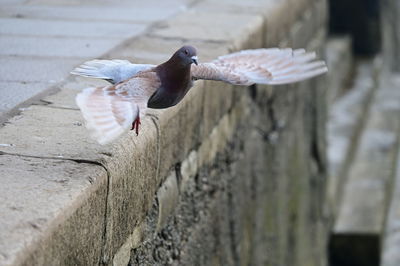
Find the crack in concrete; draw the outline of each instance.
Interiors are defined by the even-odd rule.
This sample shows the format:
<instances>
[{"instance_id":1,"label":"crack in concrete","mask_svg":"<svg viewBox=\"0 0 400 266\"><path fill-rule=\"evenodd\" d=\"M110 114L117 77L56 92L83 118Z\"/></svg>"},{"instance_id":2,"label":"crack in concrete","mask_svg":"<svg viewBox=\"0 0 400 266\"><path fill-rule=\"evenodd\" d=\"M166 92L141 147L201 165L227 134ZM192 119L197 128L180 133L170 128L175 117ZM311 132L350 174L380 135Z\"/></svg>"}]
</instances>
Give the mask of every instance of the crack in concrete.
<instances>
[{"instance_id":1,"label":"crack in concrete","mask_svg":"<svg viewBox=\"0 0 400 266\"><path fill-rule=\"evenodd\" d=\"M79 108L67 107L59 106L55 105L51 106L53 105L41 104L37 104L33 103L32 105L39 106L43 106L48 108L57 109L65 110L80 111L80 109Z\"/></svg>"},{"instance_id":2,"label":"crack in concrete","mask_svg":"<svg viewBox=\"0 0 400 266\"><path fill-rule=\"evenodd\" d=\"M267 113L268 117L271 122L271 127L268 129L264 129L261 127L257 125L252 126L256 129L256 131L264 138L262 139L268 143L273 143L278 138L280 133L285 126L280 124L278 119L276 117L275 111L273 107L273 104L275 100L273 96L272 96L270 97L269 97L265 104L267 107Z\"/></svg>"},{"instance_id":3,"label":"crack in concrete","mask_svg":"<svg viewBox=\"0 0 400 266\"><path fill-rule=\"evenodd\" d=\"M46 100L42 99L40 99L36 102L34 102L30 105L35 106L41 106L55 109L70 110L76 111L80 111L80 109L76 107L71 107L58 105L51 101Z\"/></svg>"},{"instance_id":4,"label":"crack in concrete","mask_svg":"<svg viewBox=\"0 0 400 266\"><path fill-rule=\"evenodd\" d=\"M160 174L161 168L160 170L161 162L161 145L160 141L161 137L160 128L157 122L158 121L158 117L154 115L148 114L155 126L157 135L157 167L156 176L156 180L159 180Z\"/></svg>"},{"instance_id":5,"label":"crack in concrete","mask_svg":"<svg viewBox=\"0 0 400 266\"><path fill-rule=\"evenodd\" d=\"M93 164L98 165L102 167L106 170L107 170L103 163L102 163L98 161L87 159L77 158L62 157L54 156L50 156L32 155L26 154L12 153L8 152L0 151L0 156L2 155L6 155L13 156L29 158L46 159L61 160L72 161L78 163L82 163Z\"/></svg>"},{"instance_id":6,"label":"crack in concrete","mask_svg":"<svg viewBox=\"0 0 400 266\"><path fill-rule=\"evenodd\" d=\"M102 240L102 247L100 256L99 260L100 264L104 265L108 265L109 259L107 255L106 256L107 242L107 228L108 228L107 224L108 216L108 212L109 208L108 205L110 201L109 199L110 195L110 191L111 175L107 168L105 167L103 168L106 170L107 176L106 193L105 204L103 229Z\"/></svg>"}]
</instances>

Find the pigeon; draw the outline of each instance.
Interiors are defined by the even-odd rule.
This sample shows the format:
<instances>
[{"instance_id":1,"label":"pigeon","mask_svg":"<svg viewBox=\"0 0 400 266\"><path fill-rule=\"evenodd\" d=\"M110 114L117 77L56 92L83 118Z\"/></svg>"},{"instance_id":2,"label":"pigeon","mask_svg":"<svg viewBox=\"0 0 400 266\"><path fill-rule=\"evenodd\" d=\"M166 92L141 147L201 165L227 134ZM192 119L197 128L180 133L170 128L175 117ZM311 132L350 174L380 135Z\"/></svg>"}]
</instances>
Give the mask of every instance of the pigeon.
<instances>
[{"instance_id":1,"label":"pigeon","mask_svg":"<svg viewBox=\"0 0 400 266\"><path fill-rule=\"evenodd\" d=\"M111 85L103 87L85 89L76 96L76 102L82 113L87 127L92 133L92 137L101 144L111 143L129 129L139 133L140 117L144 116L147 108L160 109L172 107L181 101L192 86L194 81L199 79L221 81L236 85L248 86L254 84L265 84L276 85L293 83L317 76L327 72L327 68L324 61L316 60L316 54L307 52L303 49L285 49L275 48L244 50L219 57L208 63L198 63L197 51L193 46L185 45L175 52L169 60L159 65L141 64L134 64L126 60L91 60L74 69L70 74L107 80Z\"/></svg>"}]
</instances>

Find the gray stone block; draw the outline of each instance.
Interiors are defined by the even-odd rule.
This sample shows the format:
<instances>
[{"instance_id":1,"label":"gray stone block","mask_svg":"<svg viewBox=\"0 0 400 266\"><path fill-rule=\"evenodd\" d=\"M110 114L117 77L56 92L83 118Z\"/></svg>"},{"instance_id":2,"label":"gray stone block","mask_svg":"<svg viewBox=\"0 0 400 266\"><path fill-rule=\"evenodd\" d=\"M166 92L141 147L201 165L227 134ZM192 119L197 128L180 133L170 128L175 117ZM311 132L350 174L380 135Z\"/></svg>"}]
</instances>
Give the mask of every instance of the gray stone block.
<instances>
[{"instance_id":1,"label":"gray stone block","mask_svg":"<svg viewBox=\"0 0 400 266\"><path fill-rule=\"evenodd\" d=\"M4 114L12 109L26 101L32 97L44 91L45 87L46 89L49 84L43 83L26 84L17 82L0 82L0 98L2 99L0 103L0 115Z\"/></svg>"},{"instance_id":2,"label":"gray stone block","mask_svg":"<svg viewBox=\"0 0 400 266\"><path fill-rule=\"evenodd\" d=\"M161 3L157 3L157 6L164 5L156 9L151 3L143 4L138 6L138 2L133 2L133 6L123 6L119 1L117 5L101 6L94 5L90 6L74 5L59 6L53 5L34 5L8 6L5 8L0 8L0 16L5 17L20 17L30 19L42 19L63 20L79 22L88 22L92 23L103 22L111 23L108 27L116 22L120 23L124 22L149 24L150 23L165 19L184 9L184 6L165 5Z\"/></svg>"},{"instance_id":3,"label":"gray stone block","mask_svg":"<svg viewBox=\"0 0 400 266\"><path fill-rule=\"evenodd\" d=\"M121 42L123 39L114 39L100 38L96 39L74 38L63 38L41 37L3 36L0 40L0 55L23 56L29 56L34 57L38 56L43 57L78 57L86 59L99 57L106 51L112 48Z\"/></svg>"},{"instance_id":4,"label":"gray stone block","mask_svg":"<svg viewBox=\"0 0 400 266\"><path fill-rule=\"evenodd\" d=\"M71 161L13 156L0 155L0 180L2 184L0 196L1 203L0 210L2 214L0 218L0 265L53 265L62 264L66 262L92 265L99 263L102 250L102 233L104 228L107 175L103 168L97 165L89 164L82 164ZM81 250L88 250L83 254ZM5 144L3 138L1 144Z\"/></svg>"},{"instance_id":5,"label":"gray stone block","mask_svg":"<svg viewBox=\"0 0 400 266\"><path fill-rule=\"evenodd\" d=\"M65 37L74 38L83 38L87 39L94 38L119 39L119 40L132 37L141 34L146 29L146 25L142 24L111 22L71 21L65 21L53 20L50 24L48 20L32 19L4 18L0 18L0 34L12 36L52 37L65 38Z\"/></svg>"},{"instance_id":6,"label":"gray stone block","mask_svg":"<svg viewBox=\"0 0 400 266\"><path fill-rule=\"evenodd\" d=\"M34 83L48 84L40 90L44 90L64 80L74 66L78 65L80 63L80 59L58 58L42 58L22 56L14 57L16 56L2 56L0 59L0 71L1 81L6 82L22 83L26 85L29 83L33 86L37 87Z\"/></svg>"},{"instance_id":7,"label":"gray stone block","mask_svg":"<svg viewBox=\"0 0 400 266\"><path fill-rule=\"evenodd\" d=\"M161 25L151 31L151 35L163 38L173 38L189 40L198 40L216 42L230 42L231 45L237 49L243 48L245 42L249 43L248 36L253 34L254 32L258 33L263 23L261 16L234 14L215 12L193 11L188 11L177 16L165 22L165 25ZM254 34L254 37L261 40L262 37L258 34ZM252 44L257 43L253 38ZM214 27L217 23L218 27Z\"/></svg>"},{"instance_id":8,"label":"gray stone block","mask_svg":"<svg viewBox=\"0 0 400 266\"><path fill-rule=\"evenodd\" d=\"M43 106L30 106L24 110L21 114L10 119L6 125L0 129L1 138L4 143L12 144L12 146L4 147L0 147L0 150L9 153L43 157L48 157L82 159L100 161L103 157L102 153L108 153L110 150L95 143L95 141L91 140L84 126L83 118L78 110L59 109ZM79 140L79 148L75 143ZM70 134L64 134L67 130Z\"/></svg>"},{"instance_id":9,"label":"gray stone block","mask_svg":"<svg viewBox=\"0 0 400 266\"><path fill-rule=\"evenodd\" d=\"M228 43L218 43L206 42L197 40L169 39L153 37L146 35L130 41L132 42L125 43L117 47L106 54L107 58L119 58L128 59L135 63L144 63L159 64L168 60L173 53L182 46L189 44L194 46L197 50L199 62L208 62L214 60L219 56L235 51Z\"/></svg>"}]
</instances>

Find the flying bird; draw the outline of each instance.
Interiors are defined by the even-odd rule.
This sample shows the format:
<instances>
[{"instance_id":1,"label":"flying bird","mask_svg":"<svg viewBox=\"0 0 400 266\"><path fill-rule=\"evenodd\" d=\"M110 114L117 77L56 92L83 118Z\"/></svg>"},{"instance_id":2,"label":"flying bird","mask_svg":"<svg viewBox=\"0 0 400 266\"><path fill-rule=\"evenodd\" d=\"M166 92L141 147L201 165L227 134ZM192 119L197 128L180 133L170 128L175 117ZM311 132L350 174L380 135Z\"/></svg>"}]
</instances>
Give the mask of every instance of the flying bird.
<instances>
[{"instance_id":1,"label":"flying bird","mask_svg":"<svg viewBox=\"0 0 400 266\"><path fill-rule=\"evenodd\" d=\"M272 85L287 84L311 78L327 72L327 68L324 61L316 60L316 53L308 53L303 49L281 49L277 48L244 50L219 57L215 60L207 63L198 63L196 48L186 45L176 51L169 60L157 66L148 64L133 64L126 60L91 60L74 69L70 74L107 80L112 85L96 88L87 88L76 96L76 102L85 118L87 127L92 133L92 137L102 144L109 143L117 138L128 129L135 130L137 135L139 131L140 117L144 116L147 108L161 109L171 107L179 103L193 85L193 81L200 79L221 81L236 85L268 84Z\"/></svg>"}]
</instances>

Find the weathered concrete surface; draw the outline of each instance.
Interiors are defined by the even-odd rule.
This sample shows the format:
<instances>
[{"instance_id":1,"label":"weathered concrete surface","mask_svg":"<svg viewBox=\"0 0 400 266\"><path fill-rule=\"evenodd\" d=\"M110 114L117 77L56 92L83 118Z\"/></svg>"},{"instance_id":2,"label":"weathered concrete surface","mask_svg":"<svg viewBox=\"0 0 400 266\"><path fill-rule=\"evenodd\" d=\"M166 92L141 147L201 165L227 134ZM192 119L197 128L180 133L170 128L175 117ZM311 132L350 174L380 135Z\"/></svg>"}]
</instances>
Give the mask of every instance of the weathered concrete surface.
<instances>
[{"instance_id":1,"label":"weathered concrete surface","mask_svg":"<svg viewBox=\"0 0 400 266\"><path fill-rule=\"evenodd\" d=\"M213 129L210 137L211 145L203 141L197 150L189 152L189 158L178 164L177 177L181 181L178 207L163 230L153 238L153 232L159 217L159 204L156 200L144 226L150 235L143 243L132 250L131 264L157 265L169 264L232 265L236 264L265 265L323 265L324 260L313 247L323 247L325 230L322 221L323 193L311 188L309 182L320 189L323 185L324 164L318 153L310 155L311 151L322 149L315 138L323 138L323 134L308 131L319 121L315 115L320 113L326 106L323 101L315 103L316 95L309 90L312 83L304 83L301 90L295 92L281 87L272 91L262 86L258 86L245 96L238 88L233 93L235 99L230 110L242 114L239 120L233 113L227 121L228 125L237 119L234 136L225 148L214 148L222 141L215 141L219 127ZM212 154L217 154L216 161L204 161L197 156L208 150ZM308 180L310 171L315 175L313 181ZM242 106L238 106L238 99L244 102ZM315 225L316 219L322 222ZM311 222L315 227L310 230Z\"/></svg>"},{"instance_id":2,"label":"weathered concrete surface","mask_svg":"<svg viewBox=\"0 0 400 266\"><path fill-rule=\"evenodd\" d=\"M251 41L254 42L254 47L258 46L258 39L260 43L263 35L259 33L262 25L262 18L254 15L250 15L230 14L215 10L214 12L196 11L188 11L177 16L152 31L150 35L163 38L181 38L185 39L215 42L227 42L236 49L242 49L242 45L243 41L249 41L249 37L255 38ZM217 23L218 27L214 27Z\"/></svg>"},{"instance_id":3,"label":"weathered concrete surface","mask_svg":"<svg viewBox=\"0 0 400 266\"><path fill-rule=\"evenodd\" d=\"M0 265L57 265L77 262L89 265L97 264L101 253L105 213L107 175L102 167L95 165L70 161L0 155L0 180L1 184L0 209L0 261ZM58 254L53 257L46 254ZM81 251L86 250L86 255Z\"/></svg>"},{"instance_id":4,"label":"weathered concrete surface","mask_svg":"<svg viewBox=\"0 0 400 266\"><path fill-rule=\"evenodd\" d=\"M73 99L77 91L83 87L99 85L103 82L70 78L61 84L59 93L46 97L37 105L32 106L10 120L0 131L1 151L11 158L34 156L40 161L55 160L63 162L76 161L107 171L107 178L85 196L103 195L102 205L96 201L86 203L76 198L78 206L91 206L91 212L102 214L101 229L93 227L101 241L97 241L90 256L84 258L85 247L78 245L71 252L83 251L72 261L64 249L75 242L69 239L61 241L55 236L59 233L75 237L77 242L92 244L79 235L79 227L63 223L66 229L52 231L47 239L44 235L37 235L43 245L31 243L32 249L19 248L27 257L16 257L26 264L33 258L38 258L33 264L104 264L126 265L129 261L133 264L233 265L238 264L263 265L325 265L326 229L324 225L324 194L326 167L324 157L325 83L323 77L299 85L278 87L254 86L250 88L241 88L214 82L198 82L179 105L164 111L153 111L143 119L141 132L138 137L131 133L124 136L113 145L99 146L90 139ZM323 50L325 34L322 23L326 18L320 13L327 1L299 1L267 2L275 9L262 11L267 4L254 1L247 3L257 13L231 14L228 9L217 9L207 12L196 4L188 11L153 26L147 33L123 43L108 52L104 49L104 57L127 58L135 62L157 63L167 59L175 49L184 43L191 43L198 48L201 62L230 51L274 45L284 41L319 51ZM71 6L59 14L64 19L79 2L68 1ZM70 215L84 219L88 225L93 221L76 210ZM88 0L84 5L89 9L97 4ZM54 201L59 209L67 208L61 201ZM30 17L43 19L39 11ZM47 1L32 1L33 6ZM272 38L269 32L281 32ZM57 1L63 7L67 2ZM194 13L203 20L193 18ZM45 250L51 243L54 248ZM125 23L124 19L115 23Z\"/></svg>"}]
</instances>

